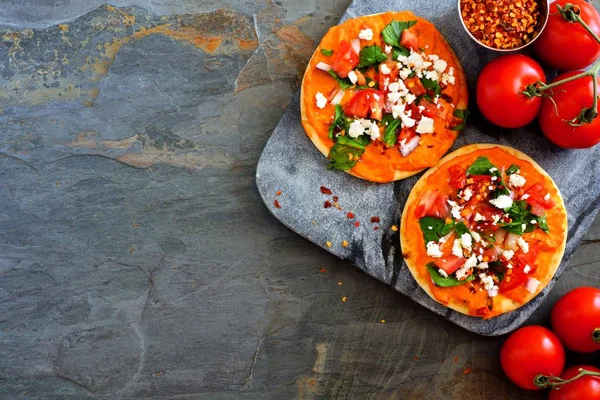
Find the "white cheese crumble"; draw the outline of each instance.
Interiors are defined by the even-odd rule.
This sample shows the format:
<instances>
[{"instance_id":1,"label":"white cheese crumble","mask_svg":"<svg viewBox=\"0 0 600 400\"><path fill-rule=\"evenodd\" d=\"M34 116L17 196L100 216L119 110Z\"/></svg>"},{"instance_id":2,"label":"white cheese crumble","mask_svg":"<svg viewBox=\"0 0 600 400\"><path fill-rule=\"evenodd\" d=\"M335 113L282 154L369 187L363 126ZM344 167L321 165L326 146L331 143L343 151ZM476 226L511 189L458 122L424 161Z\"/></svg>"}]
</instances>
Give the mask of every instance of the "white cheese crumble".
<instances>
[{"instance_id":1,"label":"white cheese crumble","mask_svg":"<svg viewBox=\"0 0 600 400\"><path fill-rule=\"evenodd\" d=\"M493 214L495 215L492 215L493 223L493 225L496 225L501 218L501 215L497 214Z\"/></svg>"},{"instance_id":2,"label":"white cheese crumble","mask_svg":"<svg viewBox=\"0 0 600 400\"><path fill-rule=\"evenodd\" d=\"M481 213L476 212L474 219L476 222L479 221L484 221L485 219L485 217L480 214Z\"/></svg>"},{"instance_id":3,"label":"white cheese crumble","mask_svg":"<svg viewBox=\"0 0 600 400\"><path fill-rule=\"evenodd\" d=\"M465 201L469 201L471 198L473 194L472 190L470 188L466 188L463 192L463 198Z\"/></svg>"},{"instance_id":4,"label":"white cheese crumble","mask_svg":"<svg viewBox=\"0 0 600 400\"><path fill-rule=\"evenodd\" d=\"M445 278L449 277L448 276L448 274L442 269L438 269L438 273Z\"/></svg>"},{"instance_id":5,"label":"white cheese crumble","mask_svg":"<svg viewBox=\"0 0 600 400\"><path fill-rule=\"evenodd\" d=\"M432 241L431 241L426 244L427 251L427 255L435 258L439 258L443 256L443 253L442 253L438 244Z\"/></svg>"},{"instance_id":6,"label":"white cheese crumble","mask_svg":"<svg viewBox=\"0 0 600 400\"><path fill-rule=\"evenodd\" d=\"M348 77L352 83L352 84L356 84L357 83L358 77L355 71L353 70L348 73Z\"/></svg>"},{"instance_id":7,"label":"white cheese crumble","mask_svg":"<svg viewBox=\"0 0 600 400\"><path fill-rule=\"evenodd\" d=\"M356 138L364 133L365 128L364 127L360 120L355 120L350 124L348 132L348 135L353 138Z\"/></svg>"},{"instance_id":8,"label":"white cheese crumble","mask_svg":"<svg viewBox=\"0 0 600 400\"><path fill-rule=\"evenodd\" d=\"M433 67L435 71L436 71L440 74L444 72L447 67L447 63L445 60L439 59L433 63Z\"/></svg>"},{"instance_id":9,"label":"white cheese crumble","mask_svg":"<svg viewBox=\"0 0 600 400\"><path fill-rule=\"evenodd\" d=\"M361 39L369 41L373 39L373 31L369 28L367 28L360 31L358 37Z\"/></svg>"},{"instance_id":10,"label":"white cheese crumble","mask_svg":"<svg viewBox=\"0 0 600 400\"><path fill-rule=\"evenodd\" d=\"M524 269L523 270L524 273L527 274L530 272L531 268L529 265L525 265Z\"/></svg>"},{"instance_id":11,"label":"white cheese crumble","mask_svg":"<svg viewBox=\"0 0 600 400\"><path fill-rule=\"evenodd\" d=\"M505 195L500 195L498 198L490 200L490 203L496 207L501 209L505 209L511 207L513 203L513 201L509 196Z\"/></svg>"},{"instance_id":12,"label":"white cheese crumble","mask_svg":"<svg viewBox=\"0 0 600 400\"><path fill-rule=\"evenodd\" d=\"M463 257L463 253L461 244L459 239L454 239L452 250L452 254L458 257Z\"/></svg>"},{"instance_id":13,"label":"white cheese crumble","mask_svg":"<svg viewBox=\"0 0 600 400\"><path fill-rule=\"evenodd\" d=\"M392 111L393 118L397 119L404 115L405 105L404 103L400 103L402 104L394 105L391 107Z\"/></svg>"},{"instance_id":14,"label":"white cheese crumble","mask_svg":"<svg viewBox=\"0 0 600 400\"><path fill-rule=\"evenodd\" d=\"M469 233L465 233L461 235L460 239L462 247L468 249L472 247L472 238L470 234Z\"/></svg>"},{"instance_id":15,"label":"white cheese crumble","mask_svg":"<svg viewBox=\"0 0 600 400\"><path fill-rule=\"evenodd\" d=\"M381 64L380 67L380 72L384 75L388 75L392 72L386 64Z\"/></svg>"},{"instance_id":16,"label":"white cheese crumble","mask_svg":"<svg viewBox=\"0 0 600 400\"><path fill-rule=\"evenodd\" d=\"M402 68L399 73L400 78L403 79L407 79L408 77L411 73L412 72L410 68Z\"/></svg>"},{"instance_id":17,"label":"white cheese crumble","mask_svg":"<svg viewBox=\"0 0 600 400\"><path fill-rule=\"evenodd\" d=\"M388 100L389 103L393 104L397 103L400 99L401 97L401 93L397 92L389 92L387 96Z\"/></svg>"},{"instance_id":18,"label":"white cheese crumble","mask_svg":"<svg viewBox=\"0 0 600 400\"><path fill-rule=\"evenodd\" d=\"M489 268L489 264L486 262L482 262L477 265L478 270L479 269L487 269Z\"/></svg>"},{"instance_id":19,"label":"white cheese crumble","mask_svg":"<svg viewBox=\"0 0 600 400\"><path fill-rule=\"evenodd\" d=\"M451 215L457 220L458 220L462 217L461 216L462 207L461 207L455 202L451 200L447 200L447 202L451 207Z\"/></svg>"},{"instance_id":20,"label":"white cheese crumble","mask_svg":"<svg viewBox=\"0 0 600 400\"><path fill-rule=\"evenodd\" d=\"M524 200L530 197L530 195L526 193L525 195L524 193L521 197L522 200Z\"/></svg>"},{"instance_id":21,"label":"white cheese crumble","mask_svg":"<svg viewBox=\"0 0 600 400\"><path fill-rule=\"evenodd\" d=\"M508 263L507 262L507 267L508 269L512 269L513 268L512 264Z\"/></svg>"},{"instance_id":22,"label":"white cheese crumble","mask_svg":"<svg viewBox=\"0 0 600 400\"><path fill-rule=\"evenodd\" d=\"M417 120L410 118L409 114L402 114L401 117L402 122L403 126L409 127L409 128L414 126ZM418 133L418 128L417 131Z\"/></svg>"},{"instance_id":23,"label":"white cheese crumble","mask_svg":"<svg viewBox=\"0 0 600 400\"><path fill-rule=\"evenodd\" d=\"M392 51L392 46L388 45L385 45L384 50L385 53L391 53Z\"/></svg>"},{"instance_id":24,"label":"white cheese crumble","mask_svg":"<svg viewBox=\"0 0 600 400\"><path fill-rule=\"evenodd\" d=\"M416 132L419 133L423 134L426 133L433 133L434 131L434 120L431 118L423 116L419 122L418 127L417 125Z\"/></svg>"},{"instance_id":25,"label":"white cheese crumble","mask_svg":"<svg viewBox=\"0 0 600 400\"><path fill-rule=\"evenodd\" d=\"M550 200L550 194L548 193L542 198L547 201Z\"/></svg>"},{"instance_id":26,"label":"white cheese crumble","mask_svg":"<svg viewBox=\"0 0 600 400\"><path fill-rule=\"evenodd\" d=\"M323 109L327 104L327 99L322 93L318 92L317 93L315 97L316 99L316 104L318 108Z\"/></svg>"},{"instance_id":27,"label":"white cheese crumble","mask_svg":"<svg viewBox=\"0 0 600 400\"><path fill-rule=\"evenodd\" d=\"M438 73L434 70L430 71L427 71L425 74L425 78L430 79L436 81L439 79Z\"/></svg>"},{"instance_id":28,"label":"white cheese crumble","mask_svg":"<svg viewBox=\"0 0 600 400\"><path fill-rule=\"evenodd\" d=\"M376 122L372 121L371 121L368 129L368 133L373 141L380 137L380 133L379 128Z\"/></svg>"},{"instance_id":29,"label":"white cheese crumble","mask_svg":"<svg viewBox=\"0 0 600 400\"><path fill-rule=\"evenodd\" d=\"M410 93L409 93L405 95L405 100L407 104L411 104L416 100L416 96L414 94Z\"/></svg>"},{"instance_id":30,"label":"white cheese crumble","mask_svg":"<svg viewBox=\"0 0 600 400\"><path fill-rule=\"evenodd\" d=\"M512 250L504 250L502 254L503 256L507 261L511 259L514 255L514 251Z\"/></svg>"},{"instance_id":31,"label":"white cheese crumble","mask_svg":"<svg viewBox=\"0 0 600 400\"><path fill-rule=\"evenodd\" d=\"M467 260L463 266L456 271L456 276L459 280L466 277L469 270L475 266L478 262L477 258L473 255L468 259Z\"/></svg>"},{"instance_id":32,"label":"white cheese crumble","mask_svg":"<svg viewBox=\"0 0 600 400\"><path fill-rule=\"evenodd\" d=\"M495 297L498 293L498 286L496 286L492 277L482 273L483 274L479 274L479 277L485 289L490 297Z\"/></svg>"},{"instance_id":33,"label":"white cheese crumble","mask_svg":"<svg viewBox=\"0 0 600 400\"><path fill-rule=\"evenodd\" d=\"M481 241L481 237L479 233L473 231L472 230L471 235L475 241L475 242L479 242Z\"/></svg>"},{"instance_id":34,"label":"white cheese crumble","mask_svg":"<svg viewBox=\"0 0 600 400\"><path fill-rule=\"evenodd\" d=\"M517 187L522 187L526 183L526 179L522 176L516 173L509 175L509 182L512 186Z\"/></svg>"}]
</instances>

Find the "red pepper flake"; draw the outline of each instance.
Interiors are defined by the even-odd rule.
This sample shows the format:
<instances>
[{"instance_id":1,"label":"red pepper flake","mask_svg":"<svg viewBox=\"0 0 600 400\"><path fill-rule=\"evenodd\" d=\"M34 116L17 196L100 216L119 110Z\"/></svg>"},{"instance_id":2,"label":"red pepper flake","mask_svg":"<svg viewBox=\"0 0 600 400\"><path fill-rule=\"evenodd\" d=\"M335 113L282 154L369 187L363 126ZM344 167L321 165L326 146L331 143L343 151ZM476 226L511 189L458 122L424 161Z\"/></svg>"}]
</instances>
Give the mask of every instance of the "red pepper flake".
<instances>
[{"instance_id":1,"label":"red pepper flake","mask_svg":"<svg viewBox=\"0 0 600 400\"><path fill-rule=\"evenodd\" d=\"M467 368L462 372L466 375L469 374L471 372L471 368Z\"/></svg>"},{"instance_id":2,"label":"red pepper flake","mask_svg":"<svg viewBox=\"0 0 600 400\"><path fill-rule=\"evenodd\" d=\"M454 362L457 362L459 358L457 357L455 357L454 360Z\"/></svg>"},{"instance_id":3,"label":"red pepper flake","mask_svg":"<svg viewBox=\"0 0 600 400\"><path fill-rule=\"evenodd\" d=\"M347 214L347 218L350 219L354 219L355 217L353 213L352 212L348 212Z\"/></svg>"},{"instance_id":4,"label":"red pepper flake","mask_svg":"<svg viewBox=\"0 0 600 400\"><path fill-rule=\"evenodd\" d=\"M379 230L379 226L375 226L374 228L374 232L375 231Z\"/></svg>"},{"instance_id":5,"label":"red pepper flake","mask_svg":"<svg viewBox=\"0 0 600 400\"><path fill-rule=\"evenodd\" d=\"M337 203L339 199L338 196L333 196L333 201Z\"/></svg>"},{"instance_id":6,"label":"red pepper flake","mask_svg":"<svg viewBox=\"0 0 600 400\"><path fill-rule=\"evenodd\" d=\"M413 359L414 361L415 359L415 361L419 359L419 357L418 356L414 356Z\"/></svg>"},{"instance_id":7,"label":"red pepper flake","mask_svg":"<svg viewBox=\"0 0 600 400\"><path fill-rule=\"evenodd\" d=\"M274 202L274 206L279 209L281 208L281 206L279 202L277 201L279 200L275 200Z\"/></svg>"},{"instance_id":8,"label":"red pepper flake","mask_svg":"<svg viewBox=\"0 0 600 400\"><path fill-rule=\"evenodd\" d=\"M325 268L324 268L320 269L321 274L322 273L324 273L328 270Z\"/></svg>"},{"instance_id":9,"label":"red pepper flake","mask_svg":"<svg viewBox=\"0 0 600 400\"><path fill-rule=\"evenodd\" d=\"M332 191L328 188L324 186L321 186L320 189L321 193L329 195L332 194Z\"/></svg>"},{"instance_id":10,"label":"red pepper flake","mask_svg":"<svg viewBox=\"0 0 600 400\"><path fill-rule=\"evenodd\" d=\"M373 223L378 223L380 222L380 218L377 216L373 216L372 218L371 216L370 222Z\"/></svg>"},{"instance_id":11,"label":"red pepper flake","mask_svg":"<svg viewBox=\"0 0 600 400\"><path fill-rule=\"evenodd\" d=\"M355 221L354 225L358 228L360 226L360 222L359 221Z\"/></svg>"},{"instance_id":12,"label":"red pepper flake","mask_svg":"<svg viewBox=\"0 0 600 400\"><path fill-rule=\"evenodd\" d=\"M275 196L280 196L282 193L282 191L280 190L276 192Z\"/></svg>"},{"instance_id":13,"label":"red pepper flake","mask_svg":"<svg viewBox=\"0 0 600 400\"><path fill-rule=\"evenodd\" d=\"M333 204L329 201L327 199L324 203L324 208L330 208L332 205Z\"/></svg>"}]
</instances>

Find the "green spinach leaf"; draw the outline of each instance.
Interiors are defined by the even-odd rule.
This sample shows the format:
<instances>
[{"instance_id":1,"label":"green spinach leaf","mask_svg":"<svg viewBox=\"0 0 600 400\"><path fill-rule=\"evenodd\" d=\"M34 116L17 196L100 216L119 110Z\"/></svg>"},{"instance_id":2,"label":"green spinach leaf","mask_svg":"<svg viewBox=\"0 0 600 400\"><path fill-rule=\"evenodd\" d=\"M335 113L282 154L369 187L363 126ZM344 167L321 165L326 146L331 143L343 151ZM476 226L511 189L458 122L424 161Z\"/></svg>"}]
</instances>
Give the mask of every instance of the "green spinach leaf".
<instances>
[{"instance_id":1,"label":"green spinach leaf","mask_svg":"<svg viewBox=\"0 0 600 400\"><path fill-rule=\"evenodd\" d=\"M447 225L443 219L432 217L426 217L422 217L419 221L420 226L424 237L425 243L432 241L436 242L442 237L447 235L451 230L455 223L453 222Z\"/></svg>"},{"instance_id":2,"label":"green spinach leaf","mask_svg":"<svg viewBox=\"0 0 600 400\"><path fill-rule=\"evenodd\" d=\"M396 130L400 127L401 121L400 119L393 119L387 126L385 129L383 140L385 144L391 147L395 146L397 139L397 135Z\"/></svg>"},{"instance_id":3,"label":"green spinach leaf","mask_svg":"<svg viewBox=\"0 0 600 400\"><path fill-rule=\"evenodd\" d=\"M333 50L329 49L321 49L320 51L323 55L327 56L331 56L333 54Z\"/></svg>"},{"instance_id":4,"label":"green spinach leaf","mask_svg":"<svg viewBox=\"0 0 600 400\"><path fill-rule=\"evenodd\" d=\"M486 175L499 176L500 174L496 167L491 163L487 157L480 156L476 160L467 170L467 173L471 175ZM492 169L495 168L494 172L490 172L490 169Z\"/></svg>"},{"instance_id":5,"label":"green spinach leaf","mask_svg":"<svg viewBox=\"0 0 600 400\"><path fill-rule=\"evenodd\" d=\"M328 72L338 83L342 89L347 89L353 86L354 86L350 80L346 78L342 78L337 75L333 70L329 70Z\"/></svg>"},{"instance_id":6,"label":"green spinach leaf","mask_svg":"<svg viewBox=\"0 0 600 400\"><path fill-rule=\"evenodd\" d=\"M461 123L451 128L453 130L458 130L460 131L464 129L465 125L470 114L469 110L467 109L462 110L460 109L455 109L453 113L454 116L461 119L462 121Z\"/></svg>"},{"instance_id":7,"label":"green spinach leaf","mask_svg":"<svg viewBox=\"0 0 600 400\"><path fill-rule=\"evenodd\" d=\"M520 168L517 165L513 164L506 170L506 174L509 175L513 174L518 172Z\"/></svg>"},{"instance_id":8,"label":"green spinach leaf","mask_svg":"<svg viewBox=\"0 0 600 400\"><path fill-rule=\"evenodd\" d=\"M358 160L365 150L359 148L341 144L337 142L331 149L329 153L328 158L330 162L327 169L347 170L352 168L356 164Z\"/></svg>"},{"instance_id":9,"label":"green spinach leaf","mask_svg":"<svg viewBox=\"0 0 600 400\"><path fill-rule=\"evenodd\" d=\"M400 45L399 41L403 30L409 28L417 23L417 21L400 21L394 20L382 30L383 41L388 44L394 46L399 47Z\"/></svg>"},{"instance_id":10,"label":"green spinach leaf","mask_svg":"<svg viewBox=\"0 0 600 400\"><path fill-rule=\"evenodd\" d=\"M470 231L466 225L462 222L457 222L459 223L455 223L454 228L456 232L459 237L463 235L465 233L469 233L470 235Z\"/></svg>"},{"instance_id":11,"label":"green spinach leaf","mask_svg":"<svg viewBox=\"0 0 600 400\"><path fill-rule=\"evenodd\" d=\"M433 282L438 286L443 287L449 287L458 286L471 281L475 278L474 273L463 280L459 280L452 276L444 277L438 272L438 268L432 263L427 263L427 269L431 277Z\"/></svg>"},{"instance_id":12,"label":"green spinach leaf","mask_svg":"<svg viewBox=\"0 0 600 400\"><path fill-rule=\"evenodd\" d=\"M371 144L371 138L367 135L362 135L356 138L352 138L348 136L338 136L336 139L336 143L343 145L354 147L360 149L365 149L367 145Z\"/></svg>"},{"instance_id":13,"label":"green spinach leaf","mask_svg":"<svg viewBox=\"0 0 600 400\"><path fill-rule=\"evenodd\" d=\"M407 57L410 55L410 50L405 47L401 45L397 46L394 46L392 50L392 57L394 61L397 61L399 56L401 55Z\"/></svg>"},{"instance_id":14,"label":"green spinach leaf","mask_svg":"<svg viewBox=\"0 0 600 400\"><path fill-rule=\"evenodd\" d=\"M387 60L387 57L383 51L379 46L374 45L370 46L367 46L361 49L360 54L360 62L357 68L362 68L373 65L377 65L382 62Z\"/></svg>"},{"instance_id":15,"label":"green spinach leaf","mask_svg":"<svg viewBox=\"0 0 600 400\"><path fill-rule=\"evenodd\" d=\"M432 79L426 78L425 79L424 77L420 79L422 84L428 91L429 92L430 91L434 92L437 97L441 94L441 88L438 82Z\"/></svg>"},{"instance_id":16,"label":"green spinach leaf","mask_svg":"<svg viewBox=\"0 0 600 400\"><path fill-rule=\"evenodd\" d=\"M344 114L342 106L338 104L335 108L335 112L334 119L332 123L329 127L328 137L333 140L336 127L341 129L347 131L349 127L349 122Z\"/></svg>"}]
</instances>

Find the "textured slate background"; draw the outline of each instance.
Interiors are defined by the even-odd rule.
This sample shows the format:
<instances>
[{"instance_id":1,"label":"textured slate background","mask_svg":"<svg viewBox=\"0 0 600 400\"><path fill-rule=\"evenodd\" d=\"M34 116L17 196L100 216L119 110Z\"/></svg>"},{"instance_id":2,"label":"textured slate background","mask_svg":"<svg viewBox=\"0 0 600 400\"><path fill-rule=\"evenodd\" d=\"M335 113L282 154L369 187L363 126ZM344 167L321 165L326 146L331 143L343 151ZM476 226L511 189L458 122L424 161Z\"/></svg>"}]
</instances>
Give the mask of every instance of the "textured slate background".
<instances>
[{"instance_id":1,"label":"textured slate background","mask_svg":"<svg viewBox=\"0 0 600 400\"><path fill-rule=\"evenodd\" d=\"M503 377L496 357L503 338L486 338L471 334L453 325L281 226L262 204L253 179L260 152L298 87L298 78L319 38L341 15L349 1L203 1L147 0L114 2L114 8L95 0L30 0L0 4L0 346L0 399L284 399L447 398L508 399L543 398L517 390ZM556 286L529 322L546 322L550 306L561 294L578 285L600 283L598 247L600 224L595 224ZM597 355L585 361L598 363Z\"/></svg>"}]
</instances>

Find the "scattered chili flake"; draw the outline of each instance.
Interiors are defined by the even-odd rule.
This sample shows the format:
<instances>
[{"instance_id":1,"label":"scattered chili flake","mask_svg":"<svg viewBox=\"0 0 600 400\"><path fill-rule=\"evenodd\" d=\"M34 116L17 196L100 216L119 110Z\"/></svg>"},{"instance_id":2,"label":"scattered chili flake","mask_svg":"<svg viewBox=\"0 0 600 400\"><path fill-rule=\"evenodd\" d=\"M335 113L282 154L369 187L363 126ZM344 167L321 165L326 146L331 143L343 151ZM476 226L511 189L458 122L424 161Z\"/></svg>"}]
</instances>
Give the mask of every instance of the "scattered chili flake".
<instances>
[{"instance_id":1,"label":"scattered chili flake","mask_svg":"<svg viewBox=\"0 0 600 400\"><path fill-rule=\"evenodd\" d=\"M332 194L332 191L328 188L324 186L320 186L320 189L321 193L329 195Z\"/></svg>"},{"instance_id":2,"label":"scattered chili flake","mask_svg":"<svg viewBox=\"0 0 600 400\"><path fill-rule=\"evenodd\" d=\"M373 228L374 230L375 231L379 230L379 226L376 226Z\"/></svg>"},{"instance_id":3,"label":"scattered chili flake","mask_svg":"<svg viewBox=\"0 0 600 400\"><path fill-rule=\"evenodd\" d=\"M457 362L459 358L457 357L455 357L454 360L454 362Z\"/></svg>"},{"instance_id":4,"label":"scattered chili flake","mask_svg":"<svg viewBox=\"0 0 600 400\"><path fill-rule=\"evenodd\" d=\"M467 368L462 372L466 375L469 374L471 372L471 368Z\"/></svg>"},{"instance_id":5,"label":"scattered chili flake","mask_svg":"<svg viewBox=\"0 0 600 400\"><path fill-rule=\"evenodd\" d=\"M360 226L360 222L359 221L355 221L354 225L356 226L354 227L359 227Z\"/></svg>"},{"instance_id":6,"label":"scattered chili flake","mask_svg":"<svg viewBox=\"0 0 600 400\"><path fill-rule=\"evenodd\" d=\"M341 299L343 303L347 303L346 302L348 298L347 296L343 296Z\"/></svg>"},{"instance_id":7,"label":"scattered chili flake","mask_svg":"<svg viewBox=\"0 0 600 400\"><path fill-rule=\"evenodd\" d=\"M414 356L413 359L414 361L415 359L415 361L419 359L419 357L418 356Z\"/></svg>"},{"instance_id":8,"label":"scattered chili flake","mask_svg":"<svg viewBox=\"0 0 600 400\"><path fill-rule=\"evenodd\" d=\"M275 200L274 202L274 206L279 209L281 208L281 206L279 202L277 201L279 200Z\"/></svg>"},{"instance_id":9,"label":"scattered chili flake","mask_svg":"<svg viewBox=\"0 0 600 400\"><path fill-rule=\"evenodd\" d=\"M342 245L343 247L347 247L348 245L348 241L344 240L342 243Z\"/></svg>"},{"instance_id":10,"label":"scattered chili flake","mask_svg":"<svg viewBox=\"0 0 600 400\"><path fill-rule=\"evenodd\" d=\"M380 222L380 218L377 216L373 216L372 218L371 216L370 222L373 223L378 223Z\"/></svg>"},{"instance_id":11,"label":"scattered chili flake","mask_svg":"<svg viewBox=\"0 0 600 400\"><path fill-rule=\"evenodd\" d=\"M282 191L280 190L276 192L275 196L280 196L282 193Z\"/></svg>"},{"instance_id":12,"label":"scattered chili flake","mask_svg":"<svg viewBox=\"0 0 600 400\"><path fill-rule=\"evenodd\" d=\"M333 201L337 203L339 199L339 197L338 196L334 196L332 197Z\"/></svg>"},{"instance_id":13,"label":"scattered chili flake","mask_svg":"<svg viewBox=\"0 0 600 400\"><path fill-rule=\"evenodd\" d=\"M398 227L396 225L392 225L391 228L391 230L395 232L398 231Z\"/></svg>"},{"instance_id":14,"label":"scattered chili flake","mask_svg":"<svg viewBox=\"0 0 600 400\"><path fill-rule=\"evenodd\" d=\"M350 219L354 219L355 217L353 213L352 212L348 212L347 214L347 218Z\"/></svg>"},{"instance_id":15,"label":"scattered chili flake","mask_svg":"<svg viewBox=\"0 0 600 400\"><path fill-rule=\"evenodd\" d=\"M327 199L324 203L324 208L330 208L332 205L332 203L328 200Z\"/></svg>"},{"instance_id":16,"label":"scattered chili flake","mask_svg":"<svg viewBox=\"0 0 600 400\"><path fill-rule=\"evenodd\" d=\"M322 273L324 273L328 270L325 268L321 268L320 271Z\"/></svg>"},{"instance_id":17,"label":"scattered chili flake","mask_svg":"<svg viewBox=\"0 0 600 400\"><path fill-rule=\"evenodd\" d=\"M329 241L328 241L324 244L328 247L331 248L332 247L332 243Z\"/></svg>"},{"instance_id":18,"label":"scattered chili flake","mask_svg":"<svg viewBox=\"0 0 600 400\"><path fill-rule=\"evenodd\" d=\"M343 284L342 280L341 282L340 280L337 284L339 285L337 286L342 286Z\"/></svg>"}]
</instances>

